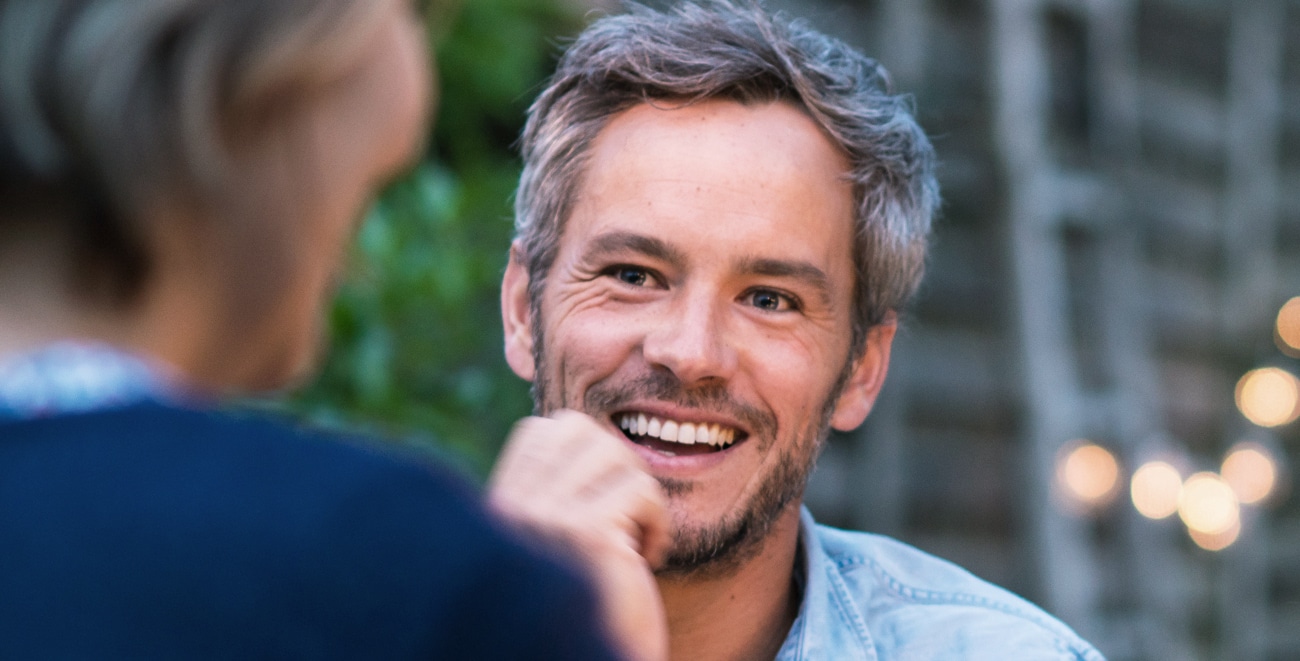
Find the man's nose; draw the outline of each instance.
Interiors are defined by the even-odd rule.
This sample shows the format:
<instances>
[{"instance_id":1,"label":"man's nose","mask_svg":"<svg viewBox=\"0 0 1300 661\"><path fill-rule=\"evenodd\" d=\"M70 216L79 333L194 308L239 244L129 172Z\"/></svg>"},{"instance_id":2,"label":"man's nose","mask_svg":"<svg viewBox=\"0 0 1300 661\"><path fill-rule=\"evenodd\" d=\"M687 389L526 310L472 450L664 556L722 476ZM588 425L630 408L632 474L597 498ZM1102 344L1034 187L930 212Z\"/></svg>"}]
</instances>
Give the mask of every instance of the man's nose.
<instances>
[{"instance_id":1,"label":"man's nose","mask_svg":"<svg viewBox=\"0 0 1300 661\"><path fill-rule=\"evenodd\" d=\"M709 381L725 381L731 378L737 362L737 352L726 336L724 312L718 304L704 296L683 299L669 314L657 320L645 339L643 349L645 359L652 365L668 369L684 384L694 384Z\"/></svg>"}]
</instances>

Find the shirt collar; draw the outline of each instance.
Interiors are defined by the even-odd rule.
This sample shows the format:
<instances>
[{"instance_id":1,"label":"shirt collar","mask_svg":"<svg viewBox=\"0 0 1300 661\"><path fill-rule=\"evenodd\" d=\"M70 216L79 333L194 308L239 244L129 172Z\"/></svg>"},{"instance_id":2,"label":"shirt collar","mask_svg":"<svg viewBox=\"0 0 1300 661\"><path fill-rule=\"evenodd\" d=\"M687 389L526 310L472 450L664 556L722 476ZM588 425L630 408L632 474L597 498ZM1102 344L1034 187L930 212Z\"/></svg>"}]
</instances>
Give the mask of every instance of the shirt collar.
<instances>
[{"instance_id":1,"label":"shirt collar","mask_svg":"<svg viewBox=\"0 0 1300 661\"><path fill-rule=\"evenodd\" d=\"M846 661L878 661L874 643L861 611L851 595L833 559L829 557L817 533L816 524L805 506L801 511L800 530L803 564L798 568L804 572L804 591L799 613L786 640L777 656L777 661L812 661L822 659L834 659Z\"/></svg>"},{"instance_id":2,"label":"shirt collar","mask_svg":"<svg viewBox=\"0 0 1300 661\"><path fill-rule=\"evenodd\" d=\"M37 349L0 358L0 421L32 419L125 406L149 400L167 400L172 389L164 367L104 344L64 341L43 346Z\"/></svg>"}]
</instances>

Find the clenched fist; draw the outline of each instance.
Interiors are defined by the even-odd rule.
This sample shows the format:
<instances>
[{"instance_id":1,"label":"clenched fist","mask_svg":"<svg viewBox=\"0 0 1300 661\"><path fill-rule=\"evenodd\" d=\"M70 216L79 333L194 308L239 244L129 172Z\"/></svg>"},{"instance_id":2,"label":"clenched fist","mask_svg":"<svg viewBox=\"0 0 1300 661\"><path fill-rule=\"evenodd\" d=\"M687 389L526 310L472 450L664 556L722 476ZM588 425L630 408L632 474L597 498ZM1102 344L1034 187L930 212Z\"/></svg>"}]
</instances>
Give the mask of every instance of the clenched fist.
<instances>
[{"instance_id":1,"label":"clenched fist","mask_svg":"<svg viewBox=\"0 0 1300 661\"><path fill-rule=\"evenodd\" d=\"M667 658L667 626L662 602L653 574L669 545L669 520L659 483L647 473L641 459L625 445L622 439L585 414L563 409L550 418L530 417L517 423L488 482L488 504L524 531L554 540L576 552L593 579L612 640L634 661L661 661Z\"/></svg>"}]
</instances>

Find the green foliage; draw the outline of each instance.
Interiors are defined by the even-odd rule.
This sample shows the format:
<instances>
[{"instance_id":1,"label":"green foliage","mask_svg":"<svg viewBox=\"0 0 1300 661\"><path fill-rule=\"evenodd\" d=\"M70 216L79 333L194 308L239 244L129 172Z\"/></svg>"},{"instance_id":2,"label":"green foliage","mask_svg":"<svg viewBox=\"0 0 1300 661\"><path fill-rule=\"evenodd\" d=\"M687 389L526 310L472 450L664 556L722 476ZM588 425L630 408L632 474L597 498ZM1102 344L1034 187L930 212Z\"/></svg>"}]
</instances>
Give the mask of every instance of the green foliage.
<instances>
[{"instance_id":1,"label":"green foliage","mask_svg":"<svg viewBox=\"0 0 1300 661\"><path fill-rule=\"evenodd\" d=\"M520 170L513 148L528 104L553 66L556 47L553 35L572 34L582 26L574 5L547 0L471 0L440 14L431 30L439 39L440 100L433 146L428 159L382 195L363 224L353 250L351 275L342 287L330 318L332 349L319 380L291 400L288 407L321 424L369 428L451 457L475 473L484 474L513 422L530 411L527 385L512 374L503 361L498 292L512 231L509 201Z\"/></svg>"}]
</instances>

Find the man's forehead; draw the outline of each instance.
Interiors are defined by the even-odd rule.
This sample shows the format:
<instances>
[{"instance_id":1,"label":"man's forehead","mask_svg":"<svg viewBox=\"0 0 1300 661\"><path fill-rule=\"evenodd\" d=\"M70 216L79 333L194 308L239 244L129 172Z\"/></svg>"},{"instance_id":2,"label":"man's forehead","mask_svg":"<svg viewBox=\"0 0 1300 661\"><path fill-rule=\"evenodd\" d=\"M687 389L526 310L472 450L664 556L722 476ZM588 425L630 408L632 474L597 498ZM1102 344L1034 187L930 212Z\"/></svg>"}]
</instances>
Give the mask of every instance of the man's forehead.
<instances>
[{"instance_id":1,"label":"man's forehead","mask_svg":"<svg viewBox=\"0 0 1300 661\"><path fill-rule=\"evenodd\" d=\"M593 200L611 206L627 200L646 206L637 213L678 212L672 207L693 204L724 204L730 213L767 216L774 202L799 207L800 215L831 214L852 223L854 205L849 160L806 113L785 101L746 105L723 98L684 105L661 107L643 103L617 114L593 139L575 195L574 207Z\"/></svg>"},{"instance_id":2,"label":"man's forehead","mask_svg":"<svg viewBox=\"0 0 1300 661\"><path fill-rule=\"evenodd\" d=\"M745 154L755 162L773 166L787 166L781 173L798 173L810 167L834 173L841 180L850 172L850 162L840 147L827 136L821 126L801 107L787 101L745 103L723 98L669 104L643 103L615 114L598 133L591 147L591 158L598 159L629 150L641 155L632 165L645 163L646 159L667 156L661 148L665 142L678 143L686 150L700 157L728 154Z\"/></svg>"},{"instance_id":3,"label":"man's forehead","mask_svg":"<svg viewBox=\"0 0 1300 661\"><path fill-rule=\"evenodd\" d=\"M850 275L854 209L852 185L846 180L847 160L803 111L783 102L746 105L727 100L714 100L665 108L642 104L617 115L595 139L570 220L565 224L563 241L589 254L627 250L678 263L703 256L725 257L734 270L753 274L800 278L824 287Z\"/></svg>"}]
</instances>

